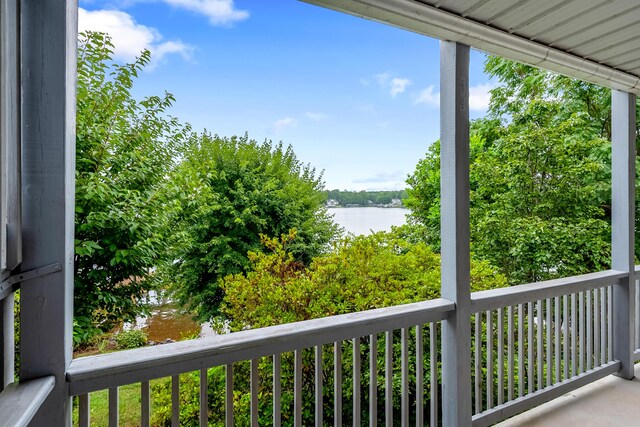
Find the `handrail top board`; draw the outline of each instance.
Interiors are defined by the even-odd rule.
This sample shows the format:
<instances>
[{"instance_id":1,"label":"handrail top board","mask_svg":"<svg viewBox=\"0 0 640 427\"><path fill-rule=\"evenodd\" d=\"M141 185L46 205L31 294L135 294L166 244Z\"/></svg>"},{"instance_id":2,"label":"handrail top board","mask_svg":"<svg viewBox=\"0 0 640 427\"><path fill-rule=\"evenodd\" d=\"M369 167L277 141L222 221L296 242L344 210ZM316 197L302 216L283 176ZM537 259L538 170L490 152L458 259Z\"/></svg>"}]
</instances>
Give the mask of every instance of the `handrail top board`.
<instances>
[{"instance_id":1,"label":"handrail top board","mask_svg":"<svg viewBox=\"0 0 640 427\"><path fill-rule=\"evenodd\" d=\"M615 270L608 270L598 272L520 285L475 292L471 294L471 312L478 312L556 297L609 285L616 285L619 280L628 276L626 272Z\"/></svg>"},{"instance_id":2,"label":"handrail top board","mask_svg":"<svg viewBox=\"0 0 640 427\"><path fill-rule=\"evenodd\" d=\"M190 371L314 346L401 328L442 320L455 308L454 303L445 299L435 299L426 301L389 307L243 331L195 340L172 343L74 359L67 372L67 381L70 385L71 394L75 395L106 388Z\"/></svg>"},{"instance_id":3,"label":"handrail top board","mask_svg":"<svg viewBox=\"0 0 640 427\"><path fill-rule=\"evenodd\" d=\"M0 393L0 427L14 427L27 426L41 405L50 393L55 385L55 376L48 376L46 377L10 384Z\"/></svg>"}]
</instances>

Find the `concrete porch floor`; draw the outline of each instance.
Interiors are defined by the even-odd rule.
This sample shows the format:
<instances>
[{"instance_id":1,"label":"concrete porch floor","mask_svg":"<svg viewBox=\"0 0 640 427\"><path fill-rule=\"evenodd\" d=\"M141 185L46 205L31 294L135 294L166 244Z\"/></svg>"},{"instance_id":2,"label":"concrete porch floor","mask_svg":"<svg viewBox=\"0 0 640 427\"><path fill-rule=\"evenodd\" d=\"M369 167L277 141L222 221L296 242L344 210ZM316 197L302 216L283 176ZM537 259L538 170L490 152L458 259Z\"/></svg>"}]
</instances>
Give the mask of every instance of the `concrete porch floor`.
<instances>
[{"instance_id":1,"label":"concrete porch floor","mask_svg":"<svg viewBox=\"0 0 640 427\"><path fill-rule=\"evenodd\" d=\"M497 424L499 426L556 426L567 427L578 426L583 427L594 426L613 426L617 427L634 426L640 426L640 363L635 368L636 377L632 380L625 380L612 375L564 395L559 398Z\"/></svg>"}]
</instances>

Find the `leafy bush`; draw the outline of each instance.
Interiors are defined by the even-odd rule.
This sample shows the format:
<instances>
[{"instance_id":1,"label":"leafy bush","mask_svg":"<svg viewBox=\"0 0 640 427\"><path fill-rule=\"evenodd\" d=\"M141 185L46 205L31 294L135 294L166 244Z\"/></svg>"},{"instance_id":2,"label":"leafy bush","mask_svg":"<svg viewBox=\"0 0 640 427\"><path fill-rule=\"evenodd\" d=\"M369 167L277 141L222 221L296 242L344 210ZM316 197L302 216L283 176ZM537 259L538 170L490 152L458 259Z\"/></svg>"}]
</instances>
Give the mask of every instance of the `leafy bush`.
<instances>
[{"instance_id":1,"label":"leafy bush","mask_svg":"<svg viewBox=\"0 0 640 427\"><path fill-rule=\"evenodd\" d=\"M132 329L119 332L114 336L118 349L129 349L141 347L147 344L147 337L144 331L137 329Z\"/></svg>"},{"instance_id":2,"label":"leafy bush","mask_svg":"<svg viewBox=\"0 0 640 427\"><path fill-rule=\"evenodd\" d=\"M423 242L411 243L395 233L378 233L368 236L349 236L337 243L331 253L315 257L308 269L288 251L288 246L295 238L295 230L277 240L263 236L263 243L272 253L250 252L249 257L252 264L252 272L226 277L224 281L225 299L221 310L229 322L228 326L235 331L249 327L255 328L426 300L440 297L440 257ZM506 278L485 262L472 260L471 271L471 290L476 291L507 286Z\"/></svg>"},{"instance_id":3,"label":"leafy bush","mask_svg":"<svg viewBox=\"0 0 640 427\"><path fill-rule=\"evenodd\" d=\"M199 426L199 372L191 372L180 375L180 421L182 426ZM209 425L218 426L224 426L225 368L221 366L208 369L208 387ZM151 382L152 402L152 425L162 427L171 427L172 408L171 393L171 378L164 378L159 380ZM240 422L236 419L237 425L245 425Z\"/></svg>"},{"instance_id":4,"label":"leafy bush","mask_svg":"<svg viewBox=\"0 0 640 427\"><path fill-rule=\"evenodd\" d=\"M315 257L308 269L288 251L288 245L295 237L295 230L277 240L263 236L263 243L272 253L250 253L253 270L248 273L229 276L224 280L225 298L222 310L228 320L228 325L233 331L267 326L426 300L440 297L440 257L423 242L410 243L397 233L377 233L370 236L350 236L337 243L331 253ZM473 260L471 268L471 291L477 291L507 286L506 278L485 262ZM293 355L285 352L282 356L282 409L283 425L291 425L293 409ZM344 341L342 348L343 390L343 423L350 424L352 388L353 347ZM332 419L333 385L333 354L331 346L323 346L325 419L328 423ZM272 365L270 358L261 358L259 366L260 378L268 379L260 386L259 395L264 397L259 406L260 419L269 422L271 408L269 400ZM394 412L400 414L401 364L400 330L393 331ZM247 414L250 402L248 394L248 373L234 371L235 393L234 408L241 414ZM303 396L313 396L315 384L314 377L314 355L312 350L303 350L302 382ZM410 400L415 400L415 327L409 330ZM313 398L303 398L303 425L313 424ZM362 367L366 365L371 349L370 337L361 337L359 350ZM380 361L385 349L385 340L379 337L375 350ZM378 388L381 394L385 368L381 363L378 367ZM430 360L425 356L424 367L427 378L430 372ZM368 371L362 372L362 388L368 385ZM384 411L384 398L382 394L378 398L380 412ZM428 342L428 331L422 330L424 342ZM425 391L424 402L430 398L430 393ZM363 414L363 423L366 423L367 414Z\"/></svg>"}]
</instances>

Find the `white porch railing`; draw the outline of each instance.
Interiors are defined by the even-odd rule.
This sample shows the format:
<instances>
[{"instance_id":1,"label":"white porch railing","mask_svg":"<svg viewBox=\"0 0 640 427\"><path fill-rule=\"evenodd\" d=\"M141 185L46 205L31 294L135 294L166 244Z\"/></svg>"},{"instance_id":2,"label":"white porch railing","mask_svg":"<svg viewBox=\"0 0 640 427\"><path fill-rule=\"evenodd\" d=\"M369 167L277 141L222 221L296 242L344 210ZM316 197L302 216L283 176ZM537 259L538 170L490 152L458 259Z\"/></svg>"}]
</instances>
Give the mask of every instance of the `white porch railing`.
<instances>
[{"instance_id":1,"label":"white porch railing","mask_svg":"<svg viewBox=\"0 0 640 427\"><path fill-rule=\"evenodd\" d=\"M429 301L228 334L201 340L180 342L73 360L67 375L71 396L79 395L79 418L81 426L89 426L89 392L109 389L110 425L117 425L118 386L141 382L141 426L149 426L149 380L172 376L172 425L179 425L179 374L200 370L200 425L208 426L207 368L226 365L225 423L232 426L235 416L233 404L234 384L234 363L250 361L250 390L240 390L251 395L249 422L257 427L260 398L258 391L268 381L273 408L272 424L277 426L284 422L302 425L302 409L310 406L307 402L313 402L315 425L351 423L358 425L367 420L374 426L380 413L388 421L399 420L406 426L410 419L423 426L426 412L426 422L434 426L439 421L438 394L439 378L438 371L439 359L438 323L454 310L454 304L443 299ZM292 365L294 376L292 387L293 405L285 407L282 400L282 366L285 362ZM343 413L343 355L351 355L350 414ZM273 374L259 379L258 366L264 360L272 364ZM324 402L323 387L330 382L333 387L332 402ZM303 356L308 356L312 354L313 375L307 369L303 370ZM327 352L333 351L332 366L326 367ZM394 413L393 401L400 402L400 410ZM429 382L425 388L425 367L427 363ZM327 368L333 371L326 381ZM399 373L400 387L394 379ZM394 352L394 343L401 349ZM327 407L334 409L327 415ZM410 358L416 362L410 366Z\"/></svg>"},{"instance_id":2,"label":"white porch railing","mask_svg":"<svg viewBox=\"0 0 640 427\"><path fill-rule=\"evenodd\" d=\"M179 425L179 373L200 371L200 425L207 425L209 410L207 398L207 368L226 365L224 384L226 425L232 425L236 416L241 415L257 426L260 405L273 405L272 424L302 425L302 413L311 411L316 425L366 424L374 425L378 422L425 425L441 424L440 365L449 362L441 359L439 324L455 311L454 303L443 299L233 333L208 339L182 342L77 359L73 361L67 375L71 395L79 397L80 426L89 426L89 393L109 388L110 426L118 423L117 403L119 386L141 382L141 426L149 425L150 403L149 381L160 377L172 377L172 425ZM620 362L613 359L612 292L627 273L610 270L597 273L474 293L471 298L472 374L469 385L472 390L473 425L490 425L620 370ZM250 394L249 414L234 413L233 391ZM234 389L234 367L243 362L249 366L238 370L248 375L247 390ZM294 379L284 379L282 366L290 366ZM290 404L282 403L284 393L293 398Z\"/></svg>"},{"instance_id":3,"label":"white porch railing","mask_svg":"<svg viewBox=\"0 0 640 427\"><path fill-rule=\"evenodd\" d=\"M559 396L569 391L618 371L620 363L613 360L612 290L627 273L611 270L602 272L501 289L472 293L472 304L474 328L473 338L474 364L473 376L474 396L474 425L490 425Z\"/></svg>"}]
</instances>

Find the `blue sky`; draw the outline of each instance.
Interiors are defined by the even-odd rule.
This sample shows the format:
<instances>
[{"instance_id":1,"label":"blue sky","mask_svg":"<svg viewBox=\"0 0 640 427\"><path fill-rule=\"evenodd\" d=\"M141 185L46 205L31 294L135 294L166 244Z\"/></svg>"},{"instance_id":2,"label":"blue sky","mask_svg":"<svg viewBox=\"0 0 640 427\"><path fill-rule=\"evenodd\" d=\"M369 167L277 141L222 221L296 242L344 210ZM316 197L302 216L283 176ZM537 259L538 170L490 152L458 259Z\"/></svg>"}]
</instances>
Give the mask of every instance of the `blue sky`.
<instances>
[{"instance_id":1,"label":"blue sky","mask_svg":"<svg viewBox=\"0 0 640 427\"><path fill-rule=\"evenodd\" d=\"M439 41L392 27L292 0L80 0L79 29L109 32L116 46L116 61L131 61L142 48L151 49L153 62L136 84L135 95L140 96L170 92L177 98L171 114L192 125L225 136L248 134L252 139L280 141L292 145L300 160L323 171L327 189L371 190L401 189L405 187L404 180L439 133ZM484 54L472 51L470 81L471 118L484 116L491 84L482 72Z\"/></svg>"}]
</instances>

